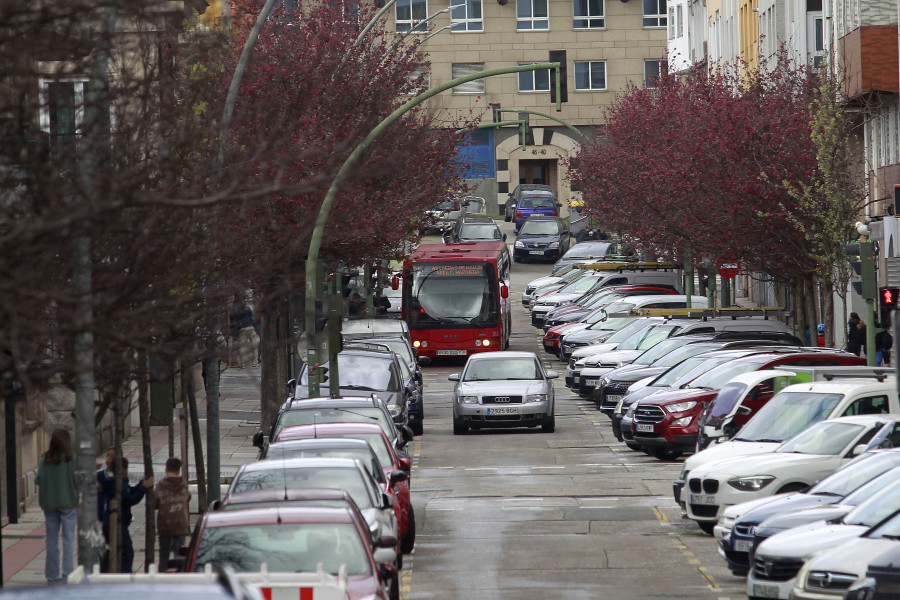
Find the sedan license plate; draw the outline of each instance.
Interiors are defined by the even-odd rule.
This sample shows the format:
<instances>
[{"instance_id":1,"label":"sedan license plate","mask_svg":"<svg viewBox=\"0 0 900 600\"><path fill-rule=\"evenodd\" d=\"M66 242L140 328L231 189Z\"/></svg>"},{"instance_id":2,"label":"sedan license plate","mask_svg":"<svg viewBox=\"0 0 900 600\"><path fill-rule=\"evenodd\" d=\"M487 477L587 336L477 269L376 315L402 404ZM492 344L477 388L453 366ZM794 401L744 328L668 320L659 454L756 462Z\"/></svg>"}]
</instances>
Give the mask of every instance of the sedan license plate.
<instances>
[{"instance_id":1,"label":"sedan license plate","mask_svg":"<svg viewBox=\"0 0 900 600\"><path fill-rule=\"evenodd\" d=\"M517 409L509 407L504 407L500 408L487 408L487 415L513 415L517 414Z\"/></svg>"},{"instance_id":2,"label":"sedan license plate","mask_svg":"<svg viewBox=\"0 0 900 600\"><path fill-rule=\"evenodd\" d=\"M752 540L733 540L734 552L750 552L752 545Z\"/></svg>"},{"instance_id":3,"label":"sedan license plate","mask_svg":"<svg viewBox=\"0 0 900 600\"><path fill-rule=\"evenodd\" d=\"M531 255L543 255L544 253L544 251L540 250L533 250L529 251L530 256Z\"/></svg>"},{"instance_id":4,"label":"sedan license plate","mask_svg":"<svg viewBox=\"0 0 900 600\"><path fill-rule=\"evenodd\" d=\"M622 395L607 395L606 402L607 404L611 404L615 403L616 408L617 412L621 407L624 396Z\"/></svg>"},{"instance_id":5,"label":"sedan license plate","mask_svg":"<svg viewBox=\"0 0 900 600\"><path fill-rule=\"evenodd\" d=\"M436 350L436 355L451 356L463 356L467 355L467 351L465 350L441 349Z\"/></svg>"},{"instance_id":6,"label":"sedan license plate","mask_svg":"<svg viewBox=\"0 0 900 600\"><path fill-rule=\"evenodd\" d=\"M638 432L655 433L655 424L636 424L636 429Z\"/></svg>"},{"instance_id":7,"label":"sedan license plate","mask_svg":"<svg viewBox=\"0 0 900 600\"><path fill-rule=\"evenodd\" d=\"M583 382L585 386L592 386L596 387L597 383L598 383L598 379L594 378L590 379L585 378Z\"/></svg>"},{"instance_id":8,"label":"sedan license plate","mask_svg":"<svg viewBox=\"0 0 900 600\"><path fill-rule=\"evenodd\" d=\"M690 498L689 500L690 504L704 505L708 506L712 506L716 505L716 499L715 495L705 494L690 494Z\"/></svg>"},{"instance_id":9,"label":"sedan license plate","mask_svg":"<svg viewBox=\"0 0 900 600\"><path fill-rule=\"evenodd\" d=\"M578 375L574 375L573 378L573 382L577 384L578 383L579 383L580 378Z\"/></svg>"},{"instance_id":10,"label":"sedan license plate","mask_svg":"<svg viewBox=\"0 0 900 600\"><path fill-rule=\"evenodd\" d=\"M753 597L775 599L779 598L779 591L777 585L761 584L753 583Z\"/></svg>"}]
</instances>

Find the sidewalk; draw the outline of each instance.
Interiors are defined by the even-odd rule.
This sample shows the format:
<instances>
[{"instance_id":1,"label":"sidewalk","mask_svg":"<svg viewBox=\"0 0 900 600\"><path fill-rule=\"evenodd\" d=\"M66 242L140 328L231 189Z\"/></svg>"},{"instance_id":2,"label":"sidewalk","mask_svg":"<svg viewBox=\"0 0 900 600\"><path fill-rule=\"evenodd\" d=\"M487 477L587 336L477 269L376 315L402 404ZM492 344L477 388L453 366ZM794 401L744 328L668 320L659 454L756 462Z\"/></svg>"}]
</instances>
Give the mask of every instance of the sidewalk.
<instances>
[{"instance_id":1,"label":"sidewalk","mask_svg":"<svg viewBox=\"0 0 900 600\"><path fill-rule=\"evenodd\" d=\"M226 369L221 373L220 394L220 426L221 476L229 479L241 465L256 459L258 451L252 446L251 437L259 428L260 392L260 368ZM44 575L44 560L45 540L44 517L35 496L16 524L8 524L2 528L3 578L4 589L46 583ZM146 509L143 501L133 509L134 519L130 527L135 551L134 572L142 572L147 561L145 555ZM165 461L169 458L168 429L164 427L151 427L151 442L154 477L157 482L164 476ZM130 464L130 479L135 482L141 479L143 460L142 447L139 430L123 443L123 451ZM191 479L195 479L193 444L189 444L189 457L181 457L181 444L179 427L176 421L174 454L186 462ZM202 437L205 450L206 434L206 409L205 398L201 391L198 400ZM193 524L198 513L197 494L193 488L191 511Z\"/></svg>"}]
</instances>

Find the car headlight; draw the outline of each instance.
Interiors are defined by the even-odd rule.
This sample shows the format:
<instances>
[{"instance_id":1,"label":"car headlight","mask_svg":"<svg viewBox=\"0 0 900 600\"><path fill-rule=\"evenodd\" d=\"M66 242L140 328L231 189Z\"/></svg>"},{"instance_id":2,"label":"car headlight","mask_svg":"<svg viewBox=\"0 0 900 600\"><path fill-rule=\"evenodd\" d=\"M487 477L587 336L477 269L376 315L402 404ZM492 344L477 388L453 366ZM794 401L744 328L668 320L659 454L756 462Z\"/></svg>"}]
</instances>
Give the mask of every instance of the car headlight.
<instances>
[{"instance_id":1,"label":"car headlight","mask_svg":"<svg viewBox=\"0 0 900 600\"><path fill-rule=\"evenodd\" d=\"M401 415L402 410L400 406L395 404L387 404L387 407L392 417L397 417Z\"/></svg>"},{"instance_id":2,"label":"car headlight","mask_svg":"<svg viewBox=\"0 0 900 600\"><path fill-rule=\"evenodd\" d=\"M515 243L515 247L520 248L524 248L526 247L524 243L525 242L519 241L517 240Z\"/></svg>"},{"instance_id":3,"label":"car headlight","mask_svg":"<svg viewBox=\"0 0 900 600\"><path fill-rule=\"evenodd\" d=\"M549 244L548 248L551 249L555 249L559 248L559 242L553 242Z\"/></svg>"},{"instance_id":4,"label":"car headlight","mask_svg":"<svg viewBox=\"0 0 900 600\"><path fill-rule=\"evenodd\" d=\"M685 417L679 418L672 422L672 426L679 427L685 427L689 426L693 418L693 414Z\"/></svg>"},{"instance_id":5,"label":"car headlight","mask_svg":"<svg viewBox=\"0 0 900 600\"><path fill-rule=\"evenodd\" d=\"M457 403L464 404L478 404L478 396L459 396L457 399Z\"/></svg>"},{"instance_id":6,"label":"car headlight","mask_svg":"<svg viewBox=\"0 0 900 600\"><path fill-rule=\"evenodd\" d=\"M727 483L734 488L740 491L754 492L763 489L775 479L775 476L765 475L753 476L734 478L728 481Z\"/></svg>"},{"instance_id":7,"label":"car headlight","mask_svg":"<svg viewBox=\"0 0 900 600\"><path fill-rule=\"evenodd\" d=\"M693 408L697 405L697 401L687 401L668 405L663 405L663 408L672 413L682 412Z\"/></svg>"},{"instance_id":8,"label":"car headlight","mask_svg":"<svg viewBox=\"0 0 900 600\"><path fill-rule=\"evenodd\" d=\"M526 396L526 403L539 402L544 402L548 399L546 394L530 394Z\"/></svg>"}]
</instances>

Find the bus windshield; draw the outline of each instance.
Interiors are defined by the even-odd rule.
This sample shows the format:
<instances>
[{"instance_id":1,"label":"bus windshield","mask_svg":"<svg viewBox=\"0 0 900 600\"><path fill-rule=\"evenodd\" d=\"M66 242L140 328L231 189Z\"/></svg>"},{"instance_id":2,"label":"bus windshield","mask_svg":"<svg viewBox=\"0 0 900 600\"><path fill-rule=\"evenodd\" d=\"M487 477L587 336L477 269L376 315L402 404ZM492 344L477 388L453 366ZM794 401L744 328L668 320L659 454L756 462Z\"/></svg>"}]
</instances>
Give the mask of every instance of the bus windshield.
<instances>
[{"instance_id":1,"label":"bus windshield","mask_svg":"<svg viewBox=\"0 0 900 600\"><path fill-rule=\"evenodd\" d=\"M443 327L498 327L500 315L498 281L494 266L487 262L424 262L411 265L403 280L404 294L408 301L407 317L411 329Z\"/></svg>"}]
</instances>

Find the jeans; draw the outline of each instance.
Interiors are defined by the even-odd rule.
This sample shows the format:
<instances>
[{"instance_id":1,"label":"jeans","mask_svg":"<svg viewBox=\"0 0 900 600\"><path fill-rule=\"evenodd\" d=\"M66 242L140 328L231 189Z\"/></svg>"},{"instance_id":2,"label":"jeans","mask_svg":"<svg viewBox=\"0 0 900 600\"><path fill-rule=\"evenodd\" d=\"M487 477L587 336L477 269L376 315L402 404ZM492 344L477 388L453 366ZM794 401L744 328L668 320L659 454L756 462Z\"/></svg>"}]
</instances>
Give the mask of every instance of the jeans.
<instances>
[{"instance_id":1,"label":"jeans","mask_svg":"<svg viewBox=\"0 0 900 600\"><path fill-rule=\"evenodd\" d=\"M159 535L159 556L158 571L165 571L168 567L168 561L173 552L177 559L179 550L184 544L185 536L175 536Z\"/></svg>"},{"instance_id":2,"label":"jeans","mask_svg":"<svg viewBox=\"0 0 900 600\"><path fill-rule=\"evenodd\" d=\"M66 579L74 567L74 553L75 533L77 522L77 508L67 508L63 509L53 509L44 511L46 523L46 541L45 574L47 581L52 583ZM62 567L62 575L60 571L59 540L60 529L62 529L63 548Z\"/></svg>"}]
</instances>

